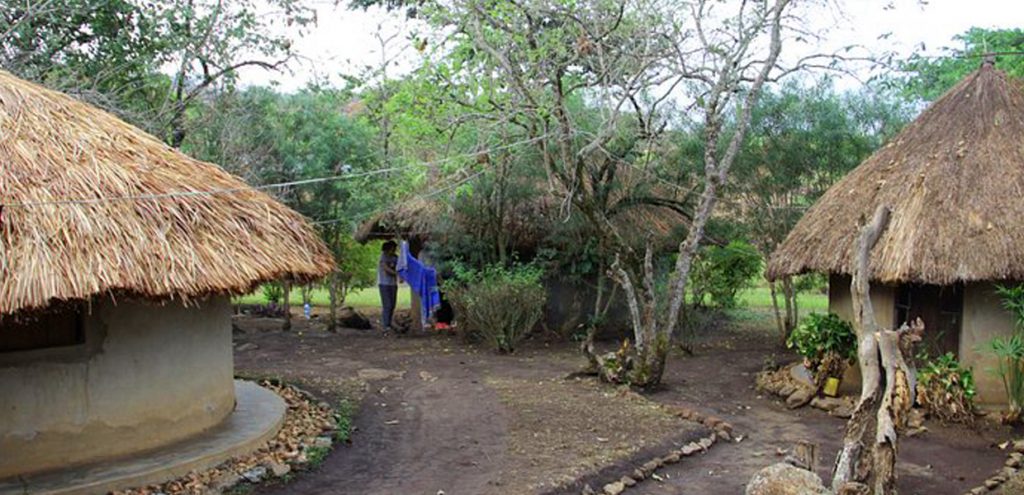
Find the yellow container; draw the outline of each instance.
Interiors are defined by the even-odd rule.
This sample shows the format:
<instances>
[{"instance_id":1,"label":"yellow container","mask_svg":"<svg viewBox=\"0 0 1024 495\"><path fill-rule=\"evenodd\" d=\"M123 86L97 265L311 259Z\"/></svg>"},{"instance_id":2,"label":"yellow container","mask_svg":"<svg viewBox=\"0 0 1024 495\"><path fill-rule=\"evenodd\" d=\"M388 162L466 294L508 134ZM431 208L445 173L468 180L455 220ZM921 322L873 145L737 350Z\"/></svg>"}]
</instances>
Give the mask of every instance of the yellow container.
<instances>
[{"instance_id":1,"label":"yellow container","mask_svg":"<svg viewBox=\"0 0 1024 495\"><path fill-rule=\"evenodd\" d=\"M834 397L837 395L838 389L840 382L839 378L832 377L827 378L823 388L823 391L827 396Z\"/></svg>"}]
</instances>

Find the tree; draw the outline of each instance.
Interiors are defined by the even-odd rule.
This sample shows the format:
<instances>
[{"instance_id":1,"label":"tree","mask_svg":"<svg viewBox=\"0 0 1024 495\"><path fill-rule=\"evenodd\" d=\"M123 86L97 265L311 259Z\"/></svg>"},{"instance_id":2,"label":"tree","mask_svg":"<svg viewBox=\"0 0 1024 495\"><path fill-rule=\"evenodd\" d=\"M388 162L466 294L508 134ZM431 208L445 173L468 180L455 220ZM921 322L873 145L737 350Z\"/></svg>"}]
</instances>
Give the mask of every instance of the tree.
<instances>
[{"instance_id":1,"label":"tree","mask_svg":"<svg viewBox=\"0 0 1024 495\"><path fill-rule=\"evenodd\" d=\"M888 80L888 84L901 89L904 95L915 100L933 101L979 67L986 54L994 54L996 58L996 66L1013 77L1024 77L1024 60L1021 56L1024 51L1024 29L987 29L975 27L953 37L961 46L944 48L945 56L933 57L915 54L898 64L899 72Z\"/></svg>"},{"instance_id":2,"label":"tree","mask_svg":"<svg viewBox=\"0 0 1024 495\"><path fill-rule=\"evenodd\" d=\"M795 82L784 84L777 91L767 90L751 115L750 135L737 158L735 174L729 186L730 194L736 201L724 205L733 217L742 219L754 244L766 260L784 239L809 206L840 178L855 167L903 126L911 116L910 107L885 90L870 88L855 92L839 93L834 90L830 79L825 78L810 86ZM781 339L783 343L798 321L796 297L800 287L790 276L769 283ZM784 308L780 308L777 295L781 292Z\"/></svg>"},{"instance_id":3,"label":"tree","mask_svg":"<svg viewBox=\"0 0 1024 495\"><path fill-rule=\"evenodd\" d=\"M0 0L3 15L0 19L0 63L5 69L63 91L81 96L124 117L177 147L182 144L189 130L186 124L189 112L213 87L233 87L239 69L251 66L277 71L292 59L291 36L314 21L313 12L298 0L237 0L230 2L219 0L174 0L158 2L136 2L123 0ZM274 33L278 22L292 28L283 34ZM257 8L272 9L272 15L262 15ZM174 67L169 75L163 72L168 67Z\"/></svg>"},{"instance_id":4,"label":"tree","mask_svg":"<svg viewBox=\"0 0 1024 495\"><path fill-rule=\"evenodd\" d=\"M625 291L633 324L635 349L630 359L616 363L630 368L607 375L644 387L659 383L670 338L680 318L690 267L709 219L745 137L750 116L764 83L805 66L781 68L777 58L794 17L791 1L725 3L696 0L681 10L676 2L646 1L616 2L609 1L575 2L562 1L492 2L467 0L436 8L432 20L454 31L455 53L463 53L461 81L482 73L495 84L470 103L486 115L499 115L535 143L548 177L548 188L565 196L565 203L589 221L605 253L618 253L617 262L605 267ZM688 237L678 246L667 294L657 294L652 252L636 255L609 221L625 205L646 205L676 208L691 219ZM659 182L658 172L671 168L663 159L671 107L676 105L699 112L705 152L701 158L697 177L674 174L683 197L649 194ZM591 338L583 348L601 371L612 368L594 353ZM628 173L636 177L625 195L616 195L624 183L617 178ZM658 310L663 296L667 312Z\"/></svg>"}]
</instances>

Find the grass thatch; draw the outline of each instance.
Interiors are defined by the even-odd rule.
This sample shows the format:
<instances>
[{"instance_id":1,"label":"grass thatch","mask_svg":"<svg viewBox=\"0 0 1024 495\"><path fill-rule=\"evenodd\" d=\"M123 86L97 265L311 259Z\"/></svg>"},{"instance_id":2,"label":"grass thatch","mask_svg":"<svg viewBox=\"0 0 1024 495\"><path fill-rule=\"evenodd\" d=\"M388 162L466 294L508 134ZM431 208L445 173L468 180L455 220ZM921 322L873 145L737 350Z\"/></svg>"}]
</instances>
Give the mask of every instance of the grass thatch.
<instances>
[{"instance_id":1,"label":"grass thatch","mask_svg":"<svg viewBox=\"0 0 1024 495\"><path fill-rule=\"evenodd\" d=\"M55 301L82 300L105 293L160 299L171 298L190 299L213 293L246 293L260 282L287 277L303 280L324 276L333 266L332 257L303 217L212 164L194 160L106 112L0 71L0 203L4 204L0 226L0 315L43 307ZM124 200L96 200L100 198L130 197L221 189L242 189L232 193Z\"/></svg>"},{"instance_id":2,"label":"grass thatch","mask_svg":"<svg viewBox=\"0 0 1024 495\"><path fill-rule=\"evenodd\" d=\"M397 203L392 207L371 217L360 225L354 236L356 241L363 243L376 239L400 238L425 240L436 237L447 223L464 224L445 197L420 195ZM505 223L502 227L509 236L516 250L529 251L537 247L550 232L553 223L561 221L563 214L561 209L564 198L554 193L541 193L529 201L521 201L513 205L505 217ZM666 207L644 204L625 207L615 214L610 220L621 236L628 239L665 239L688 220L674 210ZM667 189L657 191L666 198L679 199L680 194ZM547 185L537 184L538 190L547 190ZM616 197L613 202L624 199Z\"/></svg>"},{"instance_id":3,"label":"grass thatch","mask_svg":"<svg viewBox=\"0 0 1024 495\"><path fill-rule=\"evenodd\" d=\"M811 271L850 274L851 270L851 251L859 218L869 218L880 203L892 207L892 220L871 254L872 278L884 282L918 282L944 285L959 281L1024 279L1024 128L1024 93L1018 83L987 64L963 80L933 104L897 136L829 190L806 214L771 258L768 269L769 278Z\"/></svg>"}]
</instances>

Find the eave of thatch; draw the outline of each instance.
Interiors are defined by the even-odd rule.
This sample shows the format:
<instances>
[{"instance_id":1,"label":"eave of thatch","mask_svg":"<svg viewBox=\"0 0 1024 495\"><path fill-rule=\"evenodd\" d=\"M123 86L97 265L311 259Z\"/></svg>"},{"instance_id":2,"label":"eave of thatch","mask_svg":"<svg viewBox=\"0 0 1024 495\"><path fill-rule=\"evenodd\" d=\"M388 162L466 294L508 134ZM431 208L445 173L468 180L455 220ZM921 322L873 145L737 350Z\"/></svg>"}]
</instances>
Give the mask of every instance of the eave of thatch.
<instances>
[{"instance_id":1,"label":"eave of thatch","mask_svg":"<svg viewBox=\"0 0 1024 495\"><path fill-rule=\"evenodd\" d=\"M305 218L212 164L194 160L113 116L65 95L22 80L0 70L0 204L4 205L0 222L0 315L47 306L56 301L85 300L99 294L119 294L158 299L191 299L215 293L238 293L250 290L260 282L287 277L302 281L317 278L332 270L333 259ZM143 200L97 200L111 198L226 189L239 190L225 194L166 197Z\"/></svg>"},{"instance_id":2,"label":"eave of thatch","mask_svg":"<svg viewBox=\"0 0 1024 495\"><path fill-rule=\"evenodd\" d=\"M859 219L869 218L879 204L892 207L892 220L871 254L871 278L884 282L912 282L944 285L960 281L1024 279L1024 129L1024 95L1019 84L987 63L937 100L911 124L834 186L808 211L770 259L767 275L771 278L808 272L851 274L851 251Z\"/></svg>"}]
</instances>

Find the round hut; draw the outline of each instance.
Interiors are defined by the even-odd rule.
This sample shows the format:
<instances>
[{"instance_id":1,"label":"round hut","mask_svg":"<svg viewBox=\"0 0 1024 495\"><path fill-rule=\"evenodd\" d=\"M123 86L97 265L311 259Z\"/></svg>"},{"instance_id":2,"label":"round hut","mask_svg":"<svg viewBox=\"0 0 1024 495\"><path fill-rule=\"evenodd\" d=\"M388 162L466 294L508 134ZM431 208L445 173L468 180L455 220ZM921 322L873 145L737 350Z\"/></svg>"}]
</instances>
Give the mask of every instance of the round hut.
<instances>
[{"instance_id":1,"label":"round hut","mask_svg":"<svg viewBox=\"0 0 1024 495\"><path fill-rule=\"evenodd\" d=\"M301 281L317 278L331 270L333 260L312 228L298 214L212 164L194 160L106 112L0 71L0 276L0 456L0 479L25 479L33 474L130 456L193 437L226 421L236 408L229 295L251 291L260 282L289 277Z\"/></svg>"},{"instance_id":2,"label":"round hut","mask_svg":"<svg viewBox=\"0 0 1024 495\"><path fill-rule=\"evenodd\" d=\"M769 260L768 278L811 272L830 273L829 310L850 321L853 317L850 290L851 256L859 219L869 218L880 204L892 207L891 221L871 254L872 298L879 324L894 327L919 316L926 323L926 343L933 352L952 352L974 369L980 404L1005 404L1005 395L998 377L985 371L995 366L995 358L984 349L991 338L1012 333L1015 321L1002 307L994 285L1024 280L1024 203L1020 199L1024 186L1024 90L988 61L927 108L916 120L834 186L808 211Z\"/></svg>"}]
</instances>

